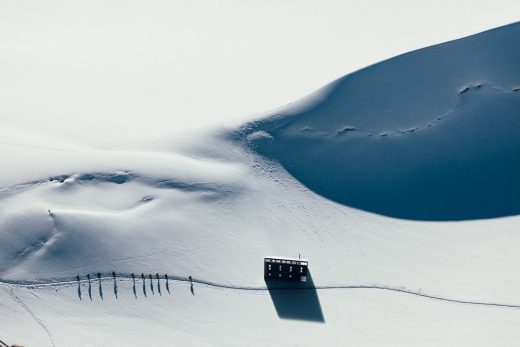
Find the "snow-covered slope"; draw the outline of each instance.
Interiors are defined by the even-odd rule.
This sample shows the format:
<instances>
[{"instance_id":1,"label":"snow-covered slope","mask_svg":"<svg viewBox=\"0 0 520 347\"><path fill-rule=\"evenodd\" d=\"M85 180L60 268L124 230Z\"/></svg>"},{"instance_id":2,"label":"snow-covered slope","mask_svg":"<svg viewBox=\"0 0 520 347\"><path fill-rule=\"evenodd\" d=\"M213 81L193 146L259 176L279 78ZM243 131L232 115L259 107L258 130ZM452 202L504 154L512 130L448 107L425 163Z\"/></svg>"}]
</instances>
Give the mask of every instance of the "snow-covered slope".
<instances>
[{"instance_id":1,"label":"snow-covered slope","mask_svg":"<svg viewBox=\"0 0 520 347\"><path fill-rule=\"evenodd\" d=\"M279 162L296 178L316 193L345 205L399 218L426 220L455 220L489 218L520 214L520 23L512 25L454 41L408 53L345 76L295 104L280 110L271 117L248 125L241 135L248 139L251 147L268 157Z\"/></svg>"},{"instance_id":2,"label":"snow-covered slope","mask_svg":"<svg viewBox=\"0 0 520 347\"><path fill-rule=\"evenodd\" d=\"M518 68L520 27L519 23L449 43L409 53L346 76L304 100L279 110L274 116L232 130L188 134L185 139L163 139L151 144L132 144L109 151L5 132L0 145L3 170L0 187L0 339L31 345L124 345L141 338L151 345L345 345L512 345L520 339L518 328L520 243L519 188L520 72ZM277 290L263 281L263 255L296 256L300 253L309 260L312 283L304 290ZM115 283L109 275L100 285L94 273L118 272ZM161 280L147 281L143 287L139 274L161 274ZM185 279L190 275L195 279L192 286ZM135 285L131 273L138 274Z\"/></svg>"}]
</instances>

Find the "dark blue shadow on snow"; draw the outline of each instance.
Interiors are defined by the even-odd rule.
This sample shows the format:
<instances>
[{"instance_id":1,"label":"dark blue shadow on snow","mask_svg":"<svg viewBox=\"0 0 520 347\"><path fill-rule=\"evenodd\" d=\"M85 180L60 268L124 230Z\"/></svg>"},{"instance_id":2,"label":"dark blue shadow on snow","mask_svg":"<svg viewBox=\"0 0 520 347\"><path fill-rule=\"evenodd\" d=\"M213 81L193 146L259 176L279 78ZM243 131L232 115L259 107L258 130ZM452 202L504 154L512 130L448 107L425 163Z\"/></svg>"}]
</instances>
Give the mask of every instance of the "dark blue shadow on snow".
<instances>
[{"instance_id":1,"label":"dark blue shadow on snow","mask_svg":"<svg viewBox=\"0 0 520 347\"><path fill-rule=\"evenodd\" d=\"M290 132L270 119L255 123L250 131L263 130L274 135L270 139L258 138L249 144L255 151L271 160L276 160L294 177L312 191L328 199L350 207L396 218L415 220L444 221L469 220L511 216L520 214L520 149L517 138L520 133L520 124L518 113L510 110L520 110L520 98L516 94L495 92L489 88L480 88L479 92L465 97L450 114L437 125L407 133L395 132L384 137L378 133L371 136L360 131L340 138L336 137L308 137ZM286 123L297 122L297 117L287 117Z\"/></svg>"},{"instance_id":2,"label":"dark blue shadow on snow","mask_svg":"<svg viewBox=\"0 0 520 347\"><path fill-rule=\"evenodd\" d=\"M265 280L271 298L279 318L284 319L288 319L310 321L324 323L325 321L318 295L309 269L307 283L293 282L288 282L276 280Z\"/></svg>"},{"instance_id":3,"label":"dark blue shadow on snow","mask_svg":"<svg viewBox=\"0 0 520 347\"><path fill-rule=\"evenodd\" d=\"M312 191L328 199L355 208L401 219L440 221L491 218L520 215L520 92L511 86L520 84L520 68L509 69L510 57L520 57L520 22L473 36L407 53L347 75L328 85L316 99L308 104L280 110L270 117L245 125L235 135L243 139L248 147L271 160L278 162L293 176ZM472 56L470 64L467 53L470 49L483 53ZM445 55L451 59L438 59Z\"/></svg>"}]
</instances>

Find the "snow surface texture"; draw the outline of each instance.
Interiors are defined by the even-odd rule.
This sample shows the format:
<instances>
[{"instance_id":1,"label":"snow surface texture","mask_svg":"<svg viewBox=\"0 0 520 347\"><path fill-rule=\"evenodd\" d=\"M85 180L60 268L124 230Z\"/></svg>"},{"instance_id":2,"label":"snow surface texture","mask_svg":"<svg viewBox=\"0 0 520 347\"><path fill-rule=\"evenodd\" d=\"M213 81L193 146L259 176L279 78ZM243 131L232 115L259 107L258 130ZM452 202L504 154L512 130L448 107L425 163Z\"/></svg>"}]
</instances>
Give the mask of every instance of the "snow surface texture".
<instances>
[{"instance_id":1,"label":"snow surface texture","mask_svg":"<svg viewBox=\"0 0 520 347\"><path fill-rule=\"evenodd\" d=\"M517 87L520 82L520 23L405 54L343 77L307 98L281 110L271 117L246 125L242 134L258 152L282 164L287 171L313 191L327 198L349 206L394 217L421 220L456 220L490 218L520 214L520 95Z\"/></svg>"},{"instance_id":2,"label":"snow surface texture","mask_svg":"<svg viewBox=\"0 0 520 347\"><path fill-rule=\"evenodd\" d=\"M0 182L0 339L32 346L93 346L122 345L143 340L150 345L426 345L515 345L520 339L520 310L518 266L520 262L519 170L520 58L520 23L448 43L409 53L346 76L300 102L280 110L274 116L231 131L193 134L188 141L164 139L154 143L101 151L5 132L0 143L3 173ZM263 257L267 254L297 257L299 252L310 262L310 284L297 290L283 289L263 281ZM118 272L115 281L109 273Z\"/></svg>"}]
</instances>

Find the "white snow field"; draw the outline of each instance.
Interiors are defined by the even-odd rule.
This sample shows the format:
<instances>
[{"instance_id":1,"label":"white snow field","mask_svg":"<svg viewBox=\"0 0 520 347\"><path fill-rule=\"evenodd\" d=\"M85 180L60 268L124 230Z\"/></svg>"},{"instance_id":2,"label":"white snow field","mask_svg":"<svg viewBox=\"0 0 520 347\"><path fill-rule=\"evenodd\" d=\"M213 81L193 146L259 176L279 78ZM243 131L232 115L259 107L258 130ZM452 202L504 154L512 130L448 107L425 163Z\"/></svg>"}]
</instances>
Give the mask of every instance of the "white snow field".
<instances>
[{"instance_id":1,"label":"white snow field","mask_svg":"<svg viewBox=\"0 0 520 347\"><path fill-rule=\"evenodd\" d=\"M225 346L379 345L390 346L517 346L520 338L520 22L469 37L411 52L347 75L302 100L237 128L190 133L183 139L162 138L153 143L128 145L102 150L6 130L1 135L0 218L0 340L30 346L216 345ZM293 289L265 283L263 276L264 255L297 256L309 259L310 281Z\"/></svg>"}]
</instances>

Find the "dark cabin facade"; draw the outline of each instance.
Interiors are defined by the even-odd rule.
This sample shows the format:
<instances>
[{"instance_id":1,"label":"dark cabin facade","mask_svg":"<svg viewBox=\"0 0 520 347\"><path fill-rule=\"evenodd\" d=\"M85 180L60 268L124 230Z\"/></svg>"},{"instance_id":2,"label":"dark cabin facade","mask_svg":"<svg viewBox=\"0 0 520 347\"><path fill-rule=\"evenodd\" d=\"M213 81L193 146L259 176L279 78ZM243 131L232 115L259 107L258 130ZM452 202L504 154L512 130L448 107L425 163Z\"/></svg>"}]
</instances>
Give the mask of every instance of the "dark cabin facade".
<instances>
[{"instance_id":1,"label":"dark cabin facade","mask_svg":"<svg viewBox=\"0 0 520 347\"><path fill-rule=\"evenodd\" d=\"M264 257L264 278L266 279L291 281L302 282L307 282L308 266L308 260L274 257Z\"/></svg>"}]
</instances>

